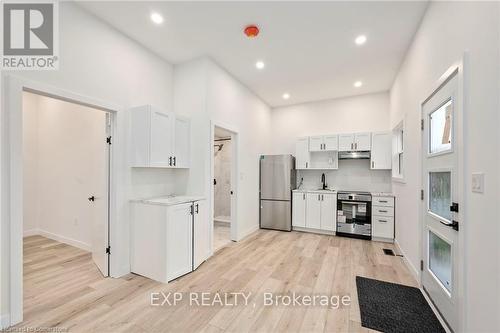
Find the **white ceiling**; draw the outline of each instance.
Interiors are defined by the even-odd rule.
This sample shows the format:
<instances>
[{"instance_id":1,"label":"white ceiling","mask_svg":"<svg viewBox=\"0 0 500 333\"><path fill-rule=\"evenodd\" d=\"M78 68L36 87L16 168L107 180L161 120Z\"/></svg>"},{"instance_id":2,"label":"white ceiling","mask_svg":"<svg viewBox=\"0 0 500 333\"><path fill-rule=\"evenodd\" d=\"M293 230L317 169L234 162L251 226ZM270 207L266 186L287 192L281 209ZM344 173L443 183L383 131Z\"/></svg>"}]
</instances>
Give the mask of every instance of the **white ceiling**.
<instances>
[{"instance_id":1,"label":"white ceiling","mask_svg":"<svg viewBox=\"0 0 500 333\"><path fill-rule=\"evenodd\" d=\"M325 99L383 91L390 89L395 76L427 7L427 2L194 2L98 2L79 3L86 9L172 63L176 64L202 56L209 56L273 107ZM255 40L244 37L243 28L249 24L257 24L262 31ZM161 13L165 20L160 26L151 22L150 15L153 11ZM355 45L354 38L363 33L369 38L364 47ZM258 60L264 60L266 67L262 70L257 70L254 63ZM363 82L362 88L354 88L353 83L359 80ZM291 94L290 100L282 100L284 91Z\"/></svg>"}]
</instances>

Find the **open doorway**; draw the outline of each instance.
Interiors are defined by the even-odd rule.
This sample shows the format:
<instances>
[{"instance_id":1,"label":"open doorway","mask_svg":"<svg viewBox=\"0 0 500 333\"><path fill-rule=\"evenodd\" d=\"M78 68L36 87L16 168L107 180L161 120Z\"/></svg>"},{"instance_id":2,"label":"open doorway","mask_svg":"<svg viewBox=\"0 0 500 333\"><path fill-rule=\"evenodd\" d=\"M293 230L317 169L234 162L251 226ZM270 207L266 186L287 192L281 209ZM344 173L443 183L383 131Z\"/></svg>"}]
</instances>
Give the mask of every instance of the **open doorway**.
<instances>
[{"instance_id":1,"label":"open doorway","mask_svg":"<svg viewBox=\"0 0 500 333\"><path fill-rule=\"evenodd\" d=\"M75 103L24 91L22 96L23 130L23 211L24 310L25 315L34 312L37 306L53 301L51 295L65 295L68 290L109 276L109 224L111 132L111 113ZM40 295L40 288L43 284L44 293Z\"/></svg>"},{"instance_id":2,"label":"open doorway","mask_svg":"<svg viewBox=\"0 0 500 333\"><path fill-rule=\"evenodd\" d=\"M234 141L235 133L221 127L215 125L213 140L213 231L213 249L216 251L229 244L234 238L234 207L233 203L234 195L234 173L235 161L234 154L235 150Z\"/></svg>"}]
</instances>

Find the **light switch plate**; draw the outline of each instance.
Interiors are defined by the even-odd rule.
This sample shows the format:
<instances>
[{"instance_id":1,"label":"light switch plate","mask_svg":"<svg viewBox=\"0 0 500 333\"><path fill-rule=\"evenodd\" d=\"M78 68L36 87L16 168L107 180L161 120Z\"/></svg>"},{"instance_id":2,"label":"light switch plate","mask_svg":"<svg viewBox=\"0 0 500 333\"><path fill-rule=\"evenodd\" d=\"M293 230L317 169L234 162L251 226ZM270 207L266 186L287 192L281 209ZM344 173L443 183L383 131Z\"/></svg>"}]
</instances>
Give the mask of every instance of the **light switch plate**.
<instances>
[{"instance_id":1,"label":"light switch plate","mask_svg":"<svg viewBox=\"0 0 500 333\"><path fill-rule=\"evenodd\" d=\"M479 193L484 193L484 173L472 173L472 192Z\"/></svg>"}]
</instances>

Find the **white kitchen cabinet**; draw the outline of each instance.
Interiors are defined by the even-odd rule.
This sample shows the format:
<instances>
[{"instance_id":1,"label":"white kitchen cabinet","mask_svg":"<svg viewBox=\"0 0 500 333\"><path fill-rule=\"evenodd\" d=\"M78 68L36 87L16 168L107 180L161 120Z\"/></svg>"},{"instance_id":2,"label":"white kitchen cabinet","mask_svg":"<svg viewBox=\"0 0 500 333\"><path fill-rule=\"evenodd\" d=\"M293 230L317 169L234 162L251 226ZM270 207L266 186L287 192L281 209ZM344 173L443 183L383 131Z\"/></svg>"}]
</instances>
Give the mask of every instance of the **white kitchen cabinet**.
<instances>
[{"instance_id":1,"label":"white kitchen cabinet","mask_svg":"<svg viewBox=\"0 0 500 333\"><path fill-rule=\"evenodd\" d=\"M130 125L131 131L131 163L132 167L156 167L179 168L189 168L190 141L190 121L185 118L176 116L174 113L160 110L149 105L137 107L131 109Z\"/></svg>"},{"instance_id":2,"label":"white kitchen cabinet","mask_svg":"<svg viewBox=\"0 0 500 333\"><path fill-rule=\"evenodd\" d=\"M317 193L306 193L306 228L319 229L321 228L321 195Z\"/></svg>"},{"instance_id":3,"label":"white kitchen cabinet","mask_svg":"<svg viewBox=\"0 0 500 333\"><path fill-rule=\"evenodd\" d=\"M371 161L370 167L374 170L388 170L392 169L392 133L388 132L382 132L380 133L372 133Z\"/></svg>"},{"instance_id":4,"label":"white kitchen cabinet","mask_svg":"<svg viewBox=\"0 0 500 333\"><path fill-rule=\"evenodd\" d=\"M339 148L338 139L338 135L328 135L324 136L324 150L329 151L337 151Z\"/></svg>"},{"instance_id":5,"label":"white kitchen cabinet","mask_svg":"<svg viewBox=\"0 0 500 333\"><path fill-rule=\"evenodd\" d=\"M310 136L309 139L309 151L312 152L323 151L323 142L324 144L323 136Z\"/></svg>"},{"instance_id":6,"label":"white kitchen cabinet","mask_svg":"<svg viewBox=\"0 0 500 333\"><path fill-rule=\"evenodd\" d=\"M210 225L208 215L208 206L206 200L201 200L193 203L193 227L194 235L193 239L194 241L193 247L194 251L193 260L193 269L196 269L203 262L210 257L211 249L210 229Z\"/></svg>"},{"instance_id":7,"label":"white kitchen cabinet","mask_svg":"<svg viewBox=\"0 0 500 333\"><path fill-rule=\"evenodd\" d=\"M302 192L293 192L292 201L292 227L306 227L306 193Z\"/></svg>"},{"instance_id":8,"label":"white kitchen cabinet","mask_svg":"<svg viewBox=\"0 0 500 333\"><path fill-rule=\"evenodd\" d=\"M193 247L193 232L191 211L192 203L186 203L169 207L166 223L167 227L166 236L166 245L167 281L170 281L188 273L192 271L193 267L193 255L192 251ZM151 264L150 258L145 257L141 259L147 261Z\"/></svg>"},{"instance_id":9,"label":"white kitchen cabinet","mask_svg":"<svg viewBox=\"0 0 500 333\"><path fill-rule=\"evenodd\" d=\"M194 270L211 255L211 231L206 200L191 201L166 205L155 202L151 203L143 202L148 200L131 202L131 271L160 282L166 283Z\"/></svg>"},{"instance_id":10,"label":"white kitchen cabinet","mask_svg":"<svg viewBox=\"0 0 500 333\"><path fill-rule=\"evenodd\" d=\"M336 135L327 135L323 136L310 136L309 139L309 151L311 152L315 152L334 151L338 150L338 136Z\"/></svg>"},{"instance_id":11,"label":"white kitchen cabinet","mask_svg":"<svg viewBox=\"0 0 500 333\"><path fill-rule=\"evenodd\" d=\"M355 149L353 150L360 151L370 151L371 149L371 133L356 133L355 136Z\"/></svg>"},{"instance_id":12,"label":"white kitchen cabinet","mask_svg":"<svg viewBox=\"0 0 500 333\"><path fill-rule=\"evenodd\" d=\"M175 124L174 129L174 140L173 163L174 167L181 168L189 168L190 164L190 138L191 134L190 129L190 121L188 118L182 117L176 115L174 120Z\"/></svg>"},{"instance_id":13,"label":"white kitchen cabinet","mask_svg":"<svg viewBox=\"0 0 500 333\"><path fill-rule=\"evenodd\" d=\"M380 241L393 242L394 238L394 230L395 226L394 211L395 202L394 197L384 196L374 196L372 200L372 239Z\"/></svg>"},{"instance_id":14,"label":"white kitchen cabinet","mask_svg":"<svg viewBox=\"0 0 500 333\"><path fill-rule=\"evenodd\" d=\"M354 146L355 136L354 134L340 134L338 137L338 141L339 151L352 151L354 150Z\"/></svg>"},{"instance_id":15,"label":"white kitchen cabinet","mask_svg":"<svg viewBox=\"0 0 500 333\"><path fill-rule=\"evenodd\" d=\"M321 194L321 206L320 229L325 230L331 231L335 231L336 227L336 215L337 211L336 206L336 194Z\"/></svg>"},{"instance_id":16,"label":"white kitchen cabinet","mask_svg":"<svg viewBox=\"0 0 500 333\"><path fill-rule=\"evenodd\" d=\"M371 151L371 133L354 133L352 134L340 134L338 139L339 143L339 151Z\"/></svg>"},{"instance_id":17,"label":"white kitchen cabinet","mask_svg":"<svg viewBox=\"0 0 500 333\"><path fill-rule=\"evenodd\" d=\"M302 137L304 138L299 138L296 142L296 169L305 169L309 168L310 164L309 140L309 138L307 137Z\"/></svg>"}]
</instances>

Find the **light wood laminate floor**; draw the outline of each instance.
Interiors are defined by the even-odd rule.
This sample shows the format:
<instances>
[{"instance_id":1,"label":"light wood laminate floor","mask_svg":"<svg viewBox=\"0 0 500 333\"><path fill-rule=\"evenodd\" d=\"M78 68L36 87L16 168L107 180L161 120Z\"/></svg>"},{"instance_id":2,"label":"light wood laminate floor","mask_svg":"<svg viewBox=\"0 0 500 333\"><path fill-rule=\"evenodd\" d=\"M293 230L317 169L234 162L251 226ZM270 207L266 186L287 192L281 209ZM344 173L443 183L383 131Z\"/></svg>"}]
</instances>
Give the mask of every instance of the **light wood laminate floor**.
<instances>
[{"instance_id":1,"label":"light wood laminate floor","mask_svg":"<svg viewBox=\"0 0 500 333\"><path fill-rule=\"evenodd\" d=\"M230 244L219 251L196 271L168 284L162 284L134 274L129 274L119 279L103 278L92 262L90 253L37 235L24 239L24 322L17 327L58 327L74 332L275 332L358 332L369 331L361 326L355 281L356 275L415 286L416 283L400 257L385 256L381 248L394 246L388 244L337 237L295 232L259 231L240 242ZM251 292L249 305L227 306L190 306L186 300L175 306L150 306L152 292L220 292ZM321 294L330 295L350 295L353 304L335 309L327 307L268 307L263 305L262 298L264 293L286 294L293 291L305 295Z\"/></svg>"}]
</instances>

